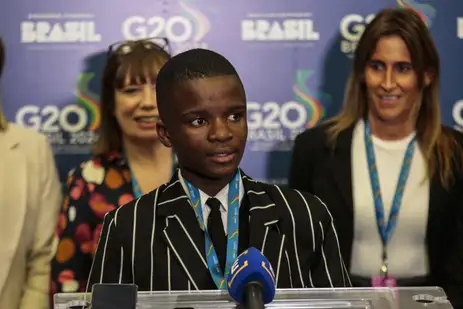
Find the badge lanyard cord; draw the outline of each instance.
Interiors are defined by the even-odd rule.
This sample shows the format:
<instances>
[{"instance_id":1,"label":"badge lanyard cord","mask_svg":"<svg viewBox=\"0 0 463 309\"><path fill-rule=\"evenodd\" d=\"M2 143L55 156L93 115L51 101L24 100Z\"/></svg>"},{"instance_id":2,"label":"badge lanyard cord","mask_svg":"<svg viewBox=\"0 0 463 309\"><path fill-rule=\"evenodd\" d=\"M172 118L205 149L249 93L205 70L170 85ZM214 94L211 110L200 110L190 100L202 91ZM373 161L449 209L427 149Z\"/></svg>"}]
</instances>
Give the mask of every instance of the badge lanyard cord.
<instances>
[{"instance_id":1,"label":"badge lanyard cord","mask_svg":"<svg viewBox=\"0 0 463 309\"><path fill-rule=\"evenodd\" d=\"M205 235L205 245L207 262L210 273L218 289L223 290L227 290L226 279L230 273L231 267L237 256L238 250L239 220L239 198L240 182L241 178L239 170L238 170L229 185L228 200L228 211L227 244L226 266L224 272L221 268L216 252L204 221L200 196L198 189L185 179L184 182L188 189L189 195L199 224Z\"/></svg>"},{"instance_id":2,"label":"badge lanyard cord","mask_svg":"<svg viewBox=\"0 0 463 309\"><path fill-rule=\"evenodd\" d=\"M380 186L376 160L374 150L371 133L371 128L369 123L366 119L365 124L365 130L364 135L368 166L371 186L373 194L376 219L378 228L382 243L382 259L381 274L384 278L388 278L388 264L387 245L396 227L398 217L402 201L404 191L409 174L412 159L416 143L415 137L410 141L407 147L402 164L398 181L395 192L387 225L385 221L384 208Z\"/></svg>"}]
</instances>

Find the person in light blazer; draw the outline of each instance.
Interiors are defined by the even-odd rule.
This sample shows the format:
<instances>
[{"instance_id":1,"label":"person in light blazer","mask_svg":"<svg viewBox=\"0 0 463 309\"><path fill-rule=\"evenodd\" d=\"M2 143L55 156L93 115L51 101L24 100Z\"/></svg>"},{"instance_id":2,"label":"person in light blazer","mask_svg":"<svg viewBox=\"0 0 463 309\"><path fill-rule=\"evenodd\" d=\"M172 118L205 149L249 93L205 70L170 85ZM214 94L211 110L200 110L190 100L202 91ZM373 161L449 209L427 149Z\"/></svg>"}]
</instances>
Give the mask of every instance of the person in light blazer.
<instances>
[{"instance_id":1,"label":"person in light blazer","mask_svg":"<svg viewBox=\"0 0 463 309\"><path fill-rule=\"evenodd\" d=\"M53 253L53 242L57 219L61 203L60 185L51 148L45 136L30 129L23 128L7 122L0 108L0 242L0 309L44 309L49 308L49 292L50 264ZM4 66L5 54L4 44L0 38L0 77Z\"/></svg>"}]
</instances>

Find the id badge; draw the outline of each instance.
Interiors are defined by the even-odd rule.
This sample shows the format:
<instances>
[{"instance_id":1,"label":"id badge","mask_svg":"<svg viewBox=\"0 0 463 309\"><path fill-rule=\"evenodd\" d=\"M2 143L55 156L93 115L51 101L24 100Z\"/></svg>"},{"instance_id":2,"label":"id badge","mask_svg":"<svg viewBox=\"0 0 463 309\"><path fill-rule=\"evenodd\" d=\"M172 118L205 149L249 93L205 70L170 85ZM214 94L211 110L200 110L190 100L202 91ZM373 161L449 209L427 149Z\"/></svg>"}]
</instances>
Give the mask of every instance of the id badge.
<instances>
[{"instance_id":1,"label":"id badge","mask_svg":"<svg viewBox=\"0 0 463 309\"><path fill-rule=\"evenodd\" d=\"M394 276L389 276L388 271L388 264L387 255L386 251L383 251L383 261L382 265L380 269L380 275L378 276L373 276L371 282L372 287L395 287L397 286L397 282Z\"/></svg>"},{"instance_id":2,"label":"id badge","mask_svg":"<svg viewBox=\"0 0 463 309\"><path fill-rule=\"evenodd\" d=\"M397 286L397 282L395 277L390 276L386 277L382 276L373 276L371 281L372 287L395 287Z\"/></svg>"}]
</instances>

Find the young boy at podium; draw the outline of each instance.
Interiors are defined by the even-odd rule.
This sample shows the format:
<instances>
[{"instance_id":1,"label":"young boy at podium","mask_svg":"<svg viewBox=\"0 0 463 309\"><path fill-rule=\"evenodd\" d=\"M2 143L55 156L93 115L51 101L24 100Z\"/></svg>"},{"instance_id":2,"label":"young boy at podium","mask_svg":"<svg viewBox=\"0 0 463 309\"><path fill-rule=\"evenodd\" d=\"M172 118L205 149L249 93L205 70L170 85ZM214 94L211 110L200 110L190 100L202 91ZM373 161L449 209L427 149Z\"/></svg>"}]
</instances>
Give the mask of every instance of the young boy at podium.
<instances>
[{"instance_id":1,"label":"young boy at podium","mask_svg":"<svg viewBox=\"0 0 463 309\"><path fill-rule=\"evenodd\" d=\"M321 200L310 194L255 181L239 168L247 139L246 96L241 80L232 64L220 54L205 49L193 49L177 55L167 62L158 74L156 88L160 119L156 127L162 144L175 150L180 167L170 182L105 216L103 229L89 279L88 292L94 283L135 283L141 291L158 291L226 289L226 280L233 262L238 255L249 247L258 248L270 261L274 270L278 288L333 287L351 286L341 255L336 232L331 214Z\"/></svg>"}]
</instances>

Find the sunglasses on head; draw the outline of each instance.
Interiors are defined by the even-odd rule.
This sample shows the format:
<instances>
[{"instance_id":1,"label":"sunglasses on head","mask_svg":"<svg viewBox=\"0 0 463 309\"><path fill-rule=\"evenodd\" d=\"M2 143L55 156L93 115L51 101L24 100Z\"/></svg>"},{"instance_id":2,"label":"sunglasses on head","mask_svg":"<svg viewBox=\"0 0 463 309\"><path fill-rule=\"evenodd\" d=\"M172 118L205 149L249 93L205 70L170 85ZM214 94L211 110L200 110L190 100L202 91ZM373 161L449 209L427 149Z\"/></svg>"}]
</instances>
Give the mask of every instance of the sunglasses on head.
<instances>
[{"instance_id":1,"label":"sunglasses on head","mask_svg":"<svg viewBox=\"0 0 463 309\"><path fill-rule=\"evenodd\" d=\"M152 37L138 40L134 40L120 41L112 44L108 47L107 56L111 56L112 54L116 54L120 56L126 55L132 52L135 47L141 46L148 50L154 50L163 51L170 54L169 41L166 37Z\"/></svg>"}]
</instances>

